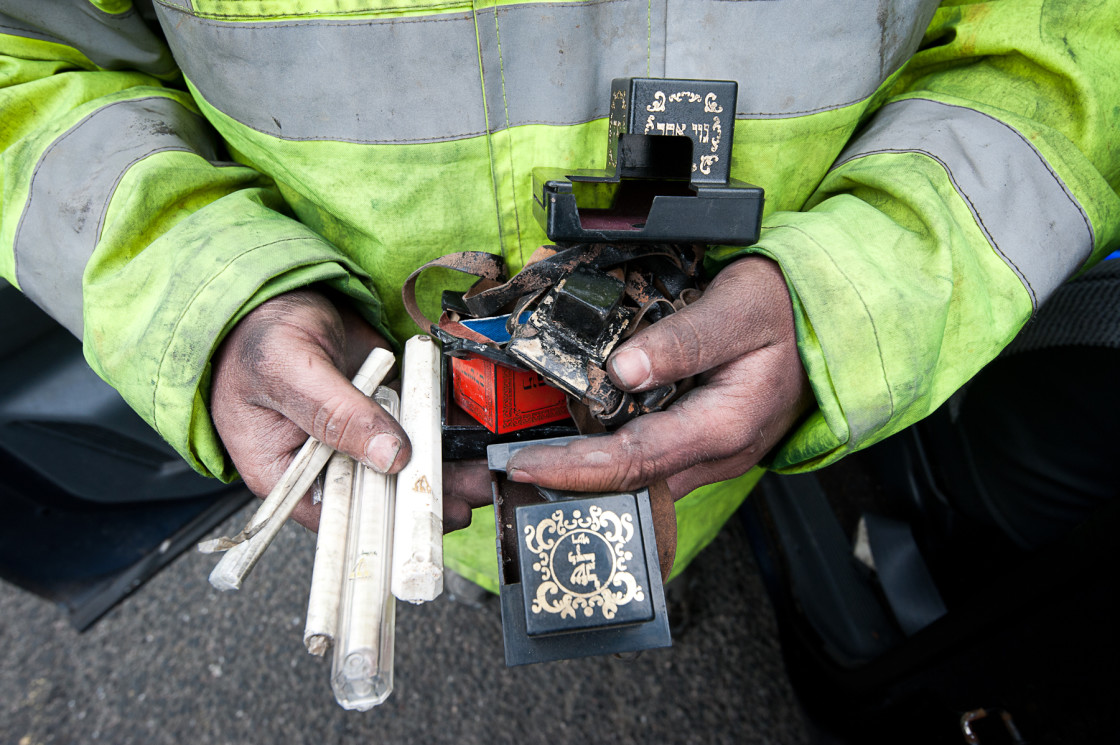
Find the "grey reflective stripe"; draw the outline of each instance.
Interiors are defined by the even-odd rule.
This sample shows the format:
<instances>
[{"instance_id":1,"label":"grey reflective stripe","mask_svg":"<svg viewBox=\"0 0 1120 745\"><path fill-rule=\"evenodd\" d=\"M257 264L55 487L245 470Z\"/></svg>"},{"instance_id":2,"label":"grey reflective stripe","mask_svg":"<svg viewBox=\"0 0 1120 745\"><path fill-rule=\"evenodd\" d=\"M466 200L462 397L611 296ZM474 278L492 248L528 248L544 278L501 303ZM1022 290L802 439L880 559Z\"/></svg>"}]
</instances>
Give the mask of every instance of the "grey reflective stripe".
<instances>
[{"instance_id":1,"label":"grey reflective stripe","mask_svg":"<svg viewBox=\"0 0 1120 745\"><path fill-rule=\"evenodd\" d=\"M936 0L788 0L727 2L723 0L603 0L579 3L523 3L486 8L477 12L367 19L307 19L232 23L202 18L162 5L157 7L170 44L185 73L210 103L244 125L284 139L385 143L440 141L468 137L528 123L577 124L606 116L611 78L636 75L730 79L739 81L739 118L791 117L845 106L866 98L915 51L937 4Z\"/></svg>"},{"instance_id":2,"label":"grey reflective stripe","mask_svg":"<svg viewBox=\"0 0 1120 745\"><path fill-rule=\"evenodd\" d=\"M710 79L729 78L739 81L737 118L774 118L798 116L844 107L867 98L916 51L940 0L777 0L773 2L727 2L723 0L671 0L666 26L666 77Z\"/></svg>"},{"instance_id":3,"label":"grey reflective stripe","mask_svg":"<svg viewBox=\"0 0 1120 745\"><path fill-rule=\"evenodd\" d=\"M607 116L612 78L648 75L650 54L651 5L647 2L625 1L564 4L528 4L491 8L477 13L489 115L492 131L524 124L571 124L587 122ZM657 27L663 29L664 3L655 3L659 12Z\"/></svg>"},{"instance_id":4,"label":"grey reflective stripe","mask_svg":"<svg viewBox=\"0 0 1120 745\"><path fill-rule=\"evenodd\" d=\"M209 103L244 125L276 137L294 140L334 140L365 143L428 142L485 134L486 125L473 14L467 13L374 20L306 20L264 23L231 23L202 19L160 6L156 7L174 55L186 75Z\"/></svg>"},{"instance_id":5,"label":"grey reflective stripe","mask_svg":"<svg viewBox=\"0 0 1120 745\"><path fill-rule=\"evenodd\" d=\"M99 67L115 70L136 70L155 75L168 75L176 69L166 45L146 25L134 8L121 14L104 13L85 0L16 0L5 4L4 12L0 14L0 32L63 44L77 49Z\"/></svg>"},{"instance_id":6,"label":"grey reflective stripe","mask_svg":"<svg viewBox=\"0 0 1120 745\"><path fill-rule=\"evenodd\" d=\"M909 99L883 106L870 125L839 157L837 167L854 159L882 153L923 153L943 165L955 189L964 199L990 244L1022 281L1036 308L1089 258L1094 242L1093 227L1081 206L1033 145L1011 126L978 111L931 100Z\"/></svg>"},{"instance_id":7,"label":"grey reflective stripe","mask_svg":"<svg viewBox=\"0 0 1120 745\"><path fill-rule=\"evenodd\" d=\"M193 151L210 161L216 158L207 122L178 103L167 98L155 97L111 103L86 117L53 142L42 155L32 175L28 199L15 234L14 247L17 279L24 293L80 339L82 332L82 278L85 267L100 238L105 211L120 179L132 165L150 155L168 150Z\"/></svg>"},{"instance_id":8,"label":"grey reflective stripe","mask_svg":"<svg viewBox=\"0 0 1120 745\"><path fill-rule=\"evenodd\" d=\"M0 12L0 33L10 35L62 44L67 44L62 38L48 33L43 29L19 19Z\"/></svg>"},{"instance_id":9,"label":"grey reflective stripe","mask_svg":"<svg viewBox=\"0 0 1120 745\"><path fill-rule=\"evenodd\" d=\"M622 0L614 2L567 4L522 4L492 8L478 13L488 103L494 130L495 112L508 111L508 124L585 122L605 116L611 78L637 76L694 79L730 79L739 82L737 118L790 117L843 107L866 98L915 51L937 6L937 0L901 0L888 4L875 0L777 0L773 2L710 0L673 0L658 2Z\"/></svg>"}]
</instances>

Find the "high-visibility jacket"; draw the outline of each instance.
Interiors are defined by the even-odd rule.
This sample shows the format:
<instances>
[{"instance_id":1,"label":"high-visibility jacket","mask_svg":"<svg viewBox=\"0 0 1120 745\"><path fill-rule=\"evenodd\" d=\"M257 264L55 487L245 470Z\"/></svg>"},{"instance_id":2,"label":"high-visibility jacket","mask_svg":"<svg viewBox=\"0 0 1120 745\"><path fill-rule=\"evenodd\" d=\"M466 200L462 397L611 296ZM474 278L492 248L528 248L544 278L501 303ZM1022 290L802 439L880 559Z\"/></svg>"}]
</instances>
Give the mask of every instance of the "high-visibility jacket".
<instances>
[{"instance_id":1,"label":"high-visibility jacket","mask_svg":"<svg viewBox=\"0 0 1120 745\"><path fill-rule=\"evenodd\" d=\"M1120 225L1120 3L1110 0L951 2L928 0L658 0L611 0L455 3L447 0L155 0L156 24L127 0L0 0L0 147L3 151L0 273L81 338L88 362L199 471L227 479L235 475L207 413L211 353L232 325L260 302L294 288L319 282L352 299L372 324L399 340L416 331L400 306L400 285L413 268L441 254L463 250L499 251L513 273L546 237L532 216L532 167L603 168L610 78L636 76L737 80L739 100L724 122L735 129L733 176L766 188L764 230L756 247L714 250L712 267L745 253L762 253L780 262L793 298L798 344L818 405L768 458L781 471L818 467L896 432L930 412L1006 345L1057 285L1116 247ZM746 491L743 483L710 487L679 502L681 566L712 536ZM448 565L493 587L492 521L480 510L475 528L447 538ZM434 315L437 293L457 278L437 277L421 287L422 304Z\"/></svg>"}]
</instances>

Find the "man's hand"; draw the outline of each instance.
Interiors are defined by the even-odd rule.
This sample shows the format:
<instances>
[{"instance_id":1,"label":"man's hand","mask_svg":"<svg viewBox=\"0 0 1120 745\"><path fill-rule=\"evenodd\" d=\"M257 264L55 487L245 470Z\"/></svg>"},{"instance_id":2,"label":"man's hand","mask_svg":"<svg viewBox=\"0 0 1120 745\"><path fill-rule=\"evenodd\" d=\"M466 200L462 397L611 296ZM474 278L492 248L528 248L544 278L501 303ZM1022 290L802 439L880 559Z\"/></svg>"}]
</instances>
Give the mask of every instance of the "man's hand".
<instances>
[{"instance_id":1,"label":"man's hand","mask_svg":"<svg viewBox=\"0 0 1120 745\"><path fill-rule=\"evenodd\" d=\"M812 394L797 350L791 301L781 271L775 263L763 257L748 257L735 262L718 274L699 301L655 323L618 348L608 361L607 370L613 381L627 391L643 391L699 374L700 385L662 412L648 414L631 421L610 436L579 441L563 447L533 447L520 450L509 459L509 478L559 489L596 492L638 489L665 478L674 497L679 499L697 487L741 475L751 468L780 440L812 402Z\"/></svg>"},{"instance_id":2,"label":"man's hand","mask_svg":"<svg viewBox=\"0 0 1120 745\"><path fill-rule=\"evenodd\" d=\"M389 344L351 308L337 308L328 298L311 290L298 290L268 300L241 320L221 345L214 359L211 410L216 428L247 486L258 496L265 496L274 486L309 435L381 472L398 472L411 456L411 446L397 422L377 404L362 394L349 382L371 349ZM306 497L292 515L298 522L315 530L320 510Z\"/></svg>"},{"instance_id":3,"label":"man's hand","mask_svg":"<svg viewBox=\"0 0 1120 745\"><path fill-rule=\"evenodd\" d=\"M471 523L472 518L471 509L491 504L493 500L490 473L485 458L447 462L443 464L443 525L445 533L465 528Z\"/></svg>"},{"instance_id":4,"label":"man's hand","mask_svg":"<svg viewBox=\"0 0 1120 745\"><path fill-rule=\"evenodd\" d=\"M384 338L349 307L336 307L329 299L312 290L299 290L269 300L247 315L223 342L214 360L211 409L217 430L248 488L262 498L272 489L309 435L381 472L397 473L407 462L412 448L399 424L378 405L360 393L349 381L373 347L389 347ZM491 502L489 474L484 460L445 464L444 530L462 529L471 522L470 508ZM320 508L305 497L292 516L298 523L316 530Z\"/></svg>"}]
</instances>

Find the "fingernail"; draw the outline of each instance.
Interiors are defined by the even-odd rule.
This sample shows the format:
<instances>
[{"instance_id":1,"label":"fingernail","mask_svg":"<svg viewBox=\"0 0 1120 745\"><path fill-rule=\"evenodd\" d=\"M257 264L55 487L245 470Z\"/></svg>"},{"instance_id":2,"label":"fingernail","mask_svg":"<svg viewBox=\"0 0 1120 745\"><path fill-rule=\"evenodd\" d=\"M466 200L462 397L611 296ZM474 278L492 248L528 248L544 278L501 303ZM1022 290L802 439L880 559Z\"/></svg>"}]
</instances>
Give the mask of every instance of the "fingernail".
<instances>
[{"instance_id":1,"label":"fingernail","mask_svg":"<svg viewBox=\"0 0 1120 745\"><path fill-rule=\"evenodd\" d=\"M531 476L525 471L518 469L507 470L507 478L512 481L523 483L531 483Z\"/></svg>"},{"instance_id":2,"label":"fingernail","mask_svg":"<svg viewBox=\"0 0 1120 745\"><path fill-rule=\"evenodd\" d=\"M369 466L381 473L387 473L394 461L401 447L401 442L397 437L390 434L378 434L368 444L366 450L366 459Z\"/></svg>"},{"instance_id":3,"label":"fingernail","mask_svg":"<svg viewBox=\"0 0 1120 745\"><path fill-rule=\"evenodd\" d=\"M636 388L647 382L650 378L652 373L650 361L646 353L641 348L630 348L617 353L611 357L610 364L616 377L625 388Z\"/></svg>"}]
</instances>

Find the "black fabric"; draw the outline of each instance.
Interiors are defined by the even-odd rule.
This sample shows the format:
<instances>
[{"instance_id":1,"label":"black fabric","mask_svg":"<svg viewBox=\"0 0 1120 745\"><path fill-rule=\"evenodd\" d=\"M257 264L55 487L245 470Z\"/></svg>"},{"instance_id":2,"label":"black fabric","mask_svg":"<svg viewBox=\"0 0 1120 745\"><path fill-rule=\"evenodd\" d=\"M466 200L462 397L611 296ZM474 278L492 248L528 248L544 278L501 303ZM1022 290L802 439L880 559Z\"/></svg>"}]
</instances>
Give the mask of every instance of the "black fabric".
<instances>
[{"instance_id":1,"label":"black fabric","mask_svg":"<svg viewBox=\"0 0 1120 745\"><path fill-rule=\"evenodd\" d=\"M973 494L976 501L962 505L968 512L979 514L999 527L1022 548L1036 548L1053 540L1084 519L1106 501L1120 496L1120 349L1085 347L1040 349L999 360L981 374L969 390L957 421L975 483L975 491L959 490L957 494Z\"/></svg>"},{"instance_id":2,"label":"black fabric","mask_svg":"<svg viewBox=\"0 0 1120 745\"><path fill-rule=\"evenodd\" d=\"M982 371L960 396L954 417L973 484L957 484L955 492L964 511L998 527L1022 548L1033 549L1050 542L1086 518L1106 501L1120 496L1120 259L1103 262L1059 290L1002 356Z\"/></svg>"}]
</instances>

